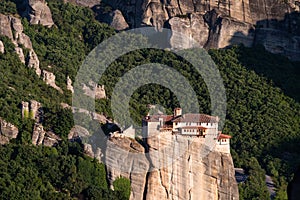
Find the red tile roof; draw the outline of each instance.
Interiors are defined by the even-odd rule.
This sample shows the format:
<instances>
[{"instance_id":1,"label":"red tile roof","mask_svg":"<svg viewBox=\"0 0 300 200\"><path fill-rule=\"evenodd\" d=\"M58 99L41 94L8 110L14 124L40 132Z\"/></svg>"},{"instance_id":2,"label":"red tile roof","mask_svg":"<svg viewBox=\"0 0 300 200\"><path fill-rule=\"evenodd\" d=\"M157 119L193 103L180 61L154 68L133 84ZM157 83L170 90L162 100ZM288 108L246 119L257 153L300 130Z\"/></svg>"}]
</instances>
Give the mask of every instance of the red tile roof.
<instances>
[{"instance_id":1,"label":"red tile roof","mask_svg":"<svg viewBox=\"0 0 300 200\"><path fill-rule=\"evenodd\" d=\"M198 122L203 123L216 123L218 122L217 117L212 116L204 114L194 114L188 113L190 114L185 114L173 120L173 122L193 122L200 123Z\"/></svg>"},{"instance_id":2,"label":"red tile roof","mask_svg":"<svg viewBox=\"0 0 300 200\"><path fill-rule=\"evenodd\" d=\"M153 115L149 116L145 117L145 120L149 122L159 122L159 118L163 118L163 122L166 123L164 122L171 121L173 119L173 115ZM146 118L148 117L148 119Z\"/></svg>"},{"instance_id":3,"label":"red tile roof","mask_svg":"<svg viewBox=\"0 0 300 200\"><path fill-rule=\"evenodd\" d=\"M221 139L229 139L233 137L231 136L226 134L220 133L217 138L218 140Z\"/></svg>"}]
</instances>

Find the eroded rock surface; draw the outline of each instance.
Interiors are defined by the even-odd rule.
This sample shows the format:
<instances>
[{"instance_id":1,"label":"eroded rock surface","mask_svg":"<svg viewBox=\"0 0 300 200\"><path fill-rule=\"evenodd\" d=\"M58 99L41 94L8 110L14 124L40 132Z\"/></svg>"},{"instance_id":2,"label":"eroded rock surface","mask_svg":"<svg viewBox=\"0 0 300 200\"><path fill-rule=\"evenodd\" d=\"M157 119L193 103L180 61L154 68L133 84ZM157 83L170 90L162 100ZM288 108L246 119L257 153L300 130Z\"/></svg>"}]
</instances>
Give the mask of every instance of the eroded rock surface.
<instances>
[{"instance_id":1,"label":"eroded rock surface","mask_svg":"<svg viewBox=\"0 0 300 200\"><path fill-rule=\"evenodd\" d=\"M126 137L113 137L108 140L105 156L105 162L107 166L108 178L111 185L116 178L121 177L129 178L131 182L131 199L138 200L153 200L151 199L171 200L175 199L182 200L215 199L239 199L238 189L234 174L234 168L231 154L208 150L204 143L203 138L197 138L192 141L183 136L170 135L162 133L162 136L154 136L147 139L147 150L146 154L143 146L131 139Z\"/></svg>"},{"instance_id":2,"label":"eroded rock surface","mask_svg":"<svg viewBox=\"0 0 300 200\"><path fill-rule=\"evenodd\" d=\"M222 0L210 1L202 0L198 1L186 0L171 0L167 1L149 0L143 0L123 1L113 0L104 2L111 6L113 10L120 10L130 28L146 26L153 26L159 30L163 27L171 28L172 31L178 31L183 33L189 37L192 36L199 42L200 46L210 48L222 48L227 46L241 43L246 46L250 46L258 44L263 44L268 51L285 55L292 59L296 60L300 60L300 33L299 28L300 18L299 9L300 1L296 0L281 1L261 0L226 1ZM171 47L179 47L175 45L179 38L171 38ZM189 47L184 40L182 48Z\"/></svg>"},{"instance_id":3,"label":"eroded rock surface","mask_svg":"<svg viewBox=\"0 0 300 200\"><path fill-rule=\"evenodd\" d=\"M24 10L22 14L25 17L29 20L31 24L40 24L44 26L50 27L55 24L54 23L52 17L51 11L47 4L48 3L44 0L25 0L22 6Z\"/></svg>"},{"instance_id":4,"label":"eroded rock surface","mask_svg":"<svg viewBox=\"0 0 300 200\"><path fill-rule=\"evenodd\" d=\"M85 95L92 97L96 99L102 99L106 98L106 94L104 85L99 85L91 81L90 81L88 85L86 85L84 84L82 88L84 92Z\"/></svg>"},{"instance_id":5,"label":"eroded rock surface","mask_svg":"<svg viewBox=\"0 0 300 200\"><path fill-rule=\"evenodd\" d=\"M112 11L106 15L105 22L107 23L115 29L118 30L123 30L129 28L129 26L126 21L121 11L119 10L115 10L113 11Z\"/></svg>"},{"instance_id":6,"label":"eroded rock surface","mask_svg":"<svg viewBox=\"0 0 300 200\"><path fill-rule=\"evenodd\" d=\"M62 93L63 93L62 89L56 85L55 80L55 75L51 72L44 70L41 72L43 73L42 78L43 76L43 81L48 85L54 88Z\"/></svg>"},{"instance_id":7,"label":"eroded rock surface","mask_svg":"<svg viewBox=\"0 0 300 200\"><path fill-rule=\"evenodd\" d=\"M124 177L129 179L131 183L131 193L130 200L143 200L144 193L145 189L147 172L149 167L149 162L146 157L144 153L144 148L136 141L130 138L122 138L118 137L116 138L111 138L107 143L107 147L105 155L105 161L107 169L108 175L108 179L111 187L112 187L113 181L120 177Z\"/></svg>"},{"instance_id":8,"label":"eroded rock surface","mask_svg":"<svg viewBox=\"0 0 300 200\"><path fill-rule=\"evenodd\" d=\"M147 193L145 197L147 200L156 199L178 199L187 200L210 199L239 199L238 188L235 179L233 162L230 154L211 151L205 146L203 138L195 138L192 140L186 136L166 134L163 133L159 136L154 136L146 140L149 146L149 160L152 165L152 169L148 175L146 189L147 187Z\"/></svg>"},{"instance_id":9,"label":"eroded rock surface","mask_svg":"<svg viewBox=\"0 0 300 200\"><path fill-rule=\"evenodd\" d=\"M17 138L18 134L18 128L14 125L1 118L0 119L0 143L1 145L9 143L9 140L15 138Z\"/></svg>"},{"instance_id":10,"label":"eroded rock surface","mask_svg":"<svg viewBox=\"0 0 300 200\"><path fill-rule=\"evenodd\" d=\"M50 131L45 132L43 125L38 123L37 122L34 126L33 132L32 135L32 144L35 145L42 145L50 147L55 146L61 141L61 138L54 133Z\"/></svg>"},{"instance_id":11,"label":"eroded rock surface","mask_svg":"<svg viewBox=\"0 0 300 200\"><path fill-rule=\"evenodd\" d=\"M32 43L29 37L24 33L23 32L23 26L20 19L12 16L8 16L6 15L0 14L0 34L9 37L15 46L15 50L19 57L21 62L25 64L29 67L34 69L37 75L39 76L41 75L41 71L39 67L39 60L32 46ZM25 48L29 50L29 55L24 55L23 49L21 48Z\"/></svg>"}]
</instances>

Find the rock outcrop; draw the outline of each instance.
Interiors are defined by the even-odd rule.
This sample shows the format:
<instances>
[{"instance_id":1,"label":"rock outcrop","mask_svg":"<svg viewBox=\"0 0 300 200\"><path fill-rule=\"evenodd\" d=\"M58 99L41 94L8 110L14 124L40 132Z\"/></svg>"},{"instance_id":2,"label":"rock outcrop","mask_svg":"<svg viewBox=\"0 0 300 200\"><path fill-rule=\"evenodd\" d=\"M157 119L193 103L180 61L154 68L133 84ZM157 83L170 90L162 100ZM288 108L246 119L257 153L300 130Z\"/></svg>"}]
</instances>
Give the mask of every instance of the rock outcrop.
<instances>
[{"instance_id":1,"label":"rock outcrop","mask_svg":"<svg viewBox=\"0 0 300 200\"><path fill-rule=\"evenodd\" d=\"M51 72L44 70L41 72L43 73L42 78L43 76L43 81L48 85L54 88L60 92L63 93L62 89L56 85L55 80L55 75Z\"/></svg>"},{"instance_id":2,"label":"rock outcrop","mask_svg":"<svg viewBox=\"0 0 300 200\"><path fill-rule=\"evenodd\" d=\"M300 33L299 29L300 17L299 11L300 1L296 0L279 1L263 0L223 1L225 0L210 1L202 0L198 1L186 0L172 0L168 1L148 0L143 0L123 1L114 0L110 1L104 1L112 7L113 11L120 10L129 27L133 28L145 26L155 26L158 30L164 27L170 28L174 31L179 31L189 36L193 36L203 47L212 48L222 48L227 46L241 43L247 46L252 46L258 44L264 45L267 50L274 53L280 53L294 60L300 59ZM171 46L174 46L174 42L178 41L178 38L171 38ZM187 46L183 41L182 49Z\"/></svg>"},{"instance_id":3,"label":"rock outcrop","mask_svg":"<svg viewBox=\"0 0 300 200\"><path fill-rule=\"evenodd\" d=\"M42 106L40 102L33 100L31 100L29 105L29 102L26 102L22 101L22 106L21 110L22 114L22 118L29 118L33 119L38 123L42 121Z\"/></svg>"},{"instance_id":4,"label":"rock outcrop","mask_svg":"<svg viewBox=\"0 0 300 200\"><path fill-rule=\"evenodd\" d=\"M67 89L71 91L73 93L74 93L74 89L72 85L72 81L68 75L67 78Z\"/></svg>"},{"instance_id":5,"label":"rock outcrop","mask_svg":"<svg viewBox=\"0 0 300 200\"><path fill-rule=\"evenodd\" d=\"M0 39L0 53L4 54L3 53L5 52L5 48L3 43Z\"/></svg>"},{"instance_id":6,"label":"rock outcrop","mask_svg":"<svg viewBox=\"0 0 300 200\"><path fill-rule=\"evenodd\" d=\"M197 199L238 199L239 197L237 184L235 180L233 162L230 154L209 150L205 145L205 138L190 138L180 135L173 135L166 133L152 136L147 139L149 158L152 168L149 173L147 180L147 193L145 197L147 199L184 199L188 200Z\"/></svg>"},{"instance_id":7,"label":"rock outcrop","mask_svg":"<svg viewBox=\"0 0 300 200\"><path fill-rule=\"evenodd\" d=\"M49 7L47 6L47 2L44 0L25 0L22 5L20 5L24 11L21 13L23 17L29 18L28 19L31 24L40 24L44 26L50 27L55 24L54 23L52 17L51 11Z\"/></svg>"},{"instance_id":8,"label":"rock outcrop","mask_svg":"<svg viewBox=\"0 0 300 200\"><path fill-rule=\"evenodd\" d=\"M124 177L129 179L131 183L131 193L130 200L143 200L144 193L146 189L145 187L147 179L147 172L149 168L149 162L144 154L144 150L143 146L133 139L124 137L125 138L116 137L112 137L107 143L107 148L105 154L105 161L107 169L108 179L111 187L113 190L113 183L116 179L120 177ZM123 153L118 152L120 147Z\"/></svg>"},{"instance_id":9,"label":"rock outcrop","mask_svg":"<svg viewBox=\"0 0 300 200\"><path fill-rule=\"evenodd\" d=\"M111 185L116 178L121 177L130 178L132 191L130 199L139 200L145 199L150 200L154 199L169 200L175 199L184 200L213 199L239 199L238 189L237 184L235 179L233 162L230 154L207 150L202 138L195 138L193 141L185 136L164 134L149 137L146 141L147 145L145 153L144 147L132 139L125 137L113 137L108 140L105 156L105 162L107 167L108 179Z\"/></svg>"},{"instance_id":10,"label":"rock outcrop","mask_svg":"<svg viewBox=\"0 0 300 200\"><path fill-rule=\"evenodd\" d=\"M105 23L106 23L115 29L119 31L121 30L125 30L125 29L129 28L129 26L126 21L121 11L119 10L114 10L107 13L101 14L95 18L98 19L100 22Z\"/></svg>"},{"instance_id":11,"label":"rock outcrop","mask_svg":"<svg viewBox=\"0 0 300 200\"><path fill-rule=\"evenodd\" d=\"M39 67L39 60L32 46L32 44L30 38L24 33L23 32L23 26L20 19L12 16L8 16L6 15L0 14L0 34L9 37L15 46L15 50L19 57L21 62L25 64L29 67L34 69L37 75L39 76L41 75L41 71ZM29 49L29 55L24 55L23 49L21 48L25 48Z\"/></svg>"},{"instance_id":12,"label":"rock outcrop","mask_svg":"<svg viewBox=\"0 0 300 200\"><path fill-rule=\"evenodd\" d=\"M32 48L29 52L28 59L28 61L27 66L34 69L37 75L40 76L41 74L41 69L39 67L39 60L36 54Z\"/></svg>"},{"instance_id":13,"label":"rock outcrop","mask_svg":"<svg viewBox=\"0 0 300 200\"><path fill-rule=\"evenodd\" d=\"M104 85L99 85L91 81L90 81L88 85L87 87L87 85L83 85L82 89L83 89L85 95L92 97L96 99L102 99L106 98L106 94L105 90Z\"/></svg>"},{"instance_id":14,"label":"rock outcrop","mask_svg":"<svg viewBox=\"0 0 300 200\"><path fill-rule=\"evenodd\" d=\"M43 127L42 124L36 123L34 126L32 137L32 144L35 145L41 145L44 139L44 137L46 132Z\"/></svg>"},{"instance_id":15,"label":"rock outcrop","mask_svg":"<svg viewBox=\"0 0 300 200\"><path fill-rule=\"evenodd\" d=\"M97 5L100 4L101 0L64 0L65 3L67 3L67 2L75 4L81 6L88 7L92 7Z\"/></svg>"},{"instance_id":16,"label":"rock outcrop","mask_svg":"<svg viewBox=\"0 0 300 200\"><path fill-rule=\"evenodd\" d=\"M14 125L1 118L0 119L0 145L3 145L9 143L10 139L17 138L18 134L18 128Z\"/></svg>"},{"instance_id":17,"label":"rock outcrop","mask_svg":"<svg viewBox=\"0 0 300 200\"><path fill-rule=\"evenodd\" d=\"M44 129L42 124L36 123L34 126L33 132L32 135L32 144L35 145L42 145L50 147L55 146L61 141L61 138L53 133L54 132L48 131L46 132Z\"/></svg>"}]
</instances>

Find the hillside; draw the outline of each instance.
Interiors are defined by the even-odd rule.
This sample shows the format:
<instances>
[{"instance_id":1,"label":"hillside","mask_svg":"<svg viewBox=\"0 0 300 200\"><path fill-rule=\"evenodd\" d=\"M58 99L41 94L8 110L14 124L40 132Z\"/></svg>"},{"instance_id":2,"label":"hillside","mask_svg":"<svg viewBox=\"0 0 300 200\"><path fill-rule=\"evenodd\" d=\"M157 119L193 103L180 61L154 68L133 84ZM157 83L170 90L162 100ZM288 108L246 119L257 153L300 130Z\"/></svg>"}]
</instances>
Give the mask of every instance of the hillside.
<instances>
[{"instance_id":1,"label":"hillside","mask_svg":"<svg viewBox=\"0 0 300 200\"><path fill-rule=\"evenodd\" d=\"M5 28L0 27L1 39L5 51L0 53L0 117L18 127L20 135L8 144L0 147L1 155L1 165L0 190L2 197L11 198L61 199L78 198L82 195L87 198L120 199L128 198L128 179L122 179L114 184L125 185L125 189L118 188L113 191L109 189L109 184L106 179L107 174L103 165L83 155L84 149L81 144L67 142L67 135L74 124L71 110L61 108L61 103L72 104L72 93L68 88L68 78L73 82L80 66L86 55L99 43L115 33L114 29L97 21L91 9L55 0L47 1L53 23L49 28L49 20L40 20L37 24L33 24L28 17L21 14L22 10L17 0L5 0L0 3L1 20L14 19L6 16L13 16L20 20L23 30L19 32L9 26L13 35L17 33L24 38L30 38L32 46L17 39L17 47L23 51L24 63L20 58L13 39L8 36ZM231 153L235 167L243 167L249 176L247 181L239 185L240 199L268 199L264 178L265 172L272 177L278 190L276 199L286 199L286 187L300 163L300 151L297 145L300 141L299 62L293 62L285 57L269 53L262 45L253 47L235 46L230 48L208 51L212 58L217 65L224 82L227 96L227 115L223 132L232 135L231 146ZM188 79L197 94L201 113L210 114L210 103L207 89L201 77L188 62L168 51L152 49L144 49L126 54L112 63L99 83L105 86L107 98L96 100L96 111L111 117L110 100L113 88L121 76L137 65L156 62L168 65L176 69ZM174 108L179 106L176 96L169 90L159 85L151 84L139 88L133 95L130 103L131 115L136 122L141 123L141 118L147 114L149 104L165 106L167 113L171 113ZM35 121L21 118L21 102L33 99L42 103L45 112L44 129L53 131L64 140L56 148L30 146L32 131ZM54 83L61 89L55 88L47 83L37 69L48 71L55 75ZM30 67L30 56L33 49L38 58L40 67Z\"/></svg>"}]
</instances>

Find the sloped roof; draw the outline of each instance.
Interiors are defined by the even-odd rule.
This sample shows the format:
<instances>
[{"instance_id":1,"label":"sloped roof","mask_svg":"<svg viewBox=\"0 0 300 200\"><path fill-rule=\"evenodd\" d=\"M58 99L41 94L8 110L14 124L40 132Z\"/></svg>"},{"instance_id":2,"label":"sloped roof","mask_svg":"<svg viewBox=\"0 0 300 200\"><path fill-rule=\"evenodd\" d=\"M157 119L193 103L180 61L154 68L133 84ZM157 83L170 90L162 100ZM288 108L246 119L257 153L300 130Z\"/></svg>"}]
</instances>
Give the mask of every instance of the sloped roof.
<instances>
[{"instance_id":1,"label":"sloped roof","mask_svg":"<svg viewBox=\"0 0 300 200\"><path fill-rule=\"evenodd\" d=\"M233 137L231 136L226 134L220 133L217 138L218 140L221 139L229 139Z\"/></svg>"},{"instance_id":2,"label":"sloped roof","mask_svg":"<svg viewBox=\"0 0 300 200\"><path fill-rule=\"evenodd\" d=\"M212 116L204 114L196 114L188 113L176 118L177 119L171 120L174 122L193 122L200 123L198 122L203 123L216 123L218 122L217 117Z\"/></svg>"},{"instance_id":3,"label":"sloped roof","mask_svg":"<svg viewBox=\"0 0 300 200\"><path fill-rule=\"evenodd\" d=\"M162 118L164 122L171 121L173 119L173 115L150 115L152 116L148 116L148 120L146 116L145 119L145 120L149 122L159 122L159 118Z\"/></svg>"}]
</instances>

